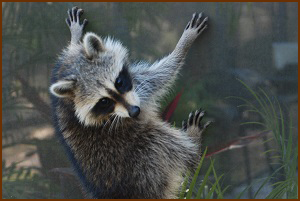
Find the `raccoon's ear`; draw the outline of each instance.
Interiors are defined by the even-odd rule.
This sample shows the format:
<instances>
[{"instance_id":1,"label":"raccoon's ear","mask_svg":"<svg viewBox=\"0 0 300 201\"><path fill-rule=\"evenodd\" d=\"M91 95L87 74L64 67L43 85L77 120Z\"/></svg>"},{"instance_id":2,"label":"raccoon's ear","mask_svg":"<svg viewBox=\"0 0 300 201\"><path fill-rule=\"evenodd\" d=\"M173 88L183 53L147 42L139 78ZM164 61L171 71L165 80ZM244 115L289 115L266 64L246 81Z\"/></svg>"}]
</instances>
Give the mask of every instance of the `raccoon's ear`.
<instances>
[{"instance_id":1,"label":"raccoon's ear","mask_svg":"<svg viewBox=\"0 0 300 201\"><path fill-rule=\"evenodd\" d=\"M71 97L73 93L73 91L75 87L75 81L71 80L60 80L50 86L50 92L55 96L60 98L64 98Z\"/></svg>"},{"instance_id":2,"label":"raccoon's ear","mask_svg":"<svg viewBox=\"0 0 300 201\"><path fill-rule=\"evenodd\" d=\"M85 50L89 58L92 58L90 59L97 57L99 54L100 53L105 51L105 49L102 41L100 37L93 33L89 32L90 33L86 33L83 39L83 42Z\"/></svg>"}]
</instances>

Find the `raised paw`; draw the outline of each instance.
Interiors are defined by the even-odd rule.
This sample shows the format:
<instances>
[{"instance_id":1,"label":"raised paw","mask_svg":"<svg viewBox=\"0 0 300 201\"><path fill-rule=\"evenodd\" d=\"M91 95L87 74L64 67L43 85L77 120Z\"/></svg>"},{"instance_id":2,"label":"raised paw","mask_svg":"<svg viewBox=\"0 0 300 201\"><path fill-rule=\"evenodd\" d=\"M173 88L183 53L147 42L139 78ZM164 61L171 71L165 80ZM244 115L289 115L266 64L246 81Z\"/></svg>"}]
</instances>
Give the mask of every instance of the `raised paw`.
<instances>
[{"instance_id":1,"label":"raised paw","mask_svg":"<svg viewBox=\"0 0 300 201\"><path fill-rule=\"evenodd\" d=\"M83 13L83 9L80 9L76 6L72 8L67 11L68 15L68 18L66 18L66 22L67 24L70 28L75 26L77 25L82 27L83 30L84 28L87 24L87 20L85 18L82 24L80 24L80 18Z\"/></svg>"},{"instance_id":2,"label":"raised paw","mask_svg":"<svg viewBox=\"0 0 300 201\"><path fill-rule=\"evenodd\" d=\"M189 47L193 42L207 27L208 16L203 19L202 18L202 13L198 14L199 13L194 13L192 18L191 21L189 21L184 31L181 39L181 43L185 44L183 45Z\"/></svg>"},{"instance_id":3,"label":"raised paw","mask_svg":"<svg viewBox=\"0 0 300 201\"><path fill-rule=\"evenodd\" d=\"M205 111L204 111L200 109L198 111L197 109L194 113L192 112L190 113L187 121L183 121L182 124L182 129L187 132L189 136L194 137L201 137L202 134L211 123L211 121L206 122L203 126L201 123L201 121L204 115L205 115Z\"/></svg>"},{"instance_id":4,"label":"raised paw","mask_svg":"<svg viewBox=\"0 0 300 201\"><path fill-rule=\"evenodd\" d=\"M202 14L203 13L194 13L192 18L190 22L189 21L185 29L185 30L189 30L190 29L194 31L194 32L196 31L198 35L202 33L207 27L207 23L206 22L208 21L208 17L205 17L201 22Z\"/></svg>"},{"instance_id":5,"label":"raised paw","mask_svg":"<svg viewBox=\"0 0 300 201\"><path fill-rule=\"evenodd\" d=\"M83 13L83 9L81 9L75 6L67 11L68 15L68 18L66 18L66 22L71 32L71 42L74 43L78 43L82 35L83 30L87 24L88 22L85 18L81 24L80 22L80 18Z\"/></svg>"}]
</instances>

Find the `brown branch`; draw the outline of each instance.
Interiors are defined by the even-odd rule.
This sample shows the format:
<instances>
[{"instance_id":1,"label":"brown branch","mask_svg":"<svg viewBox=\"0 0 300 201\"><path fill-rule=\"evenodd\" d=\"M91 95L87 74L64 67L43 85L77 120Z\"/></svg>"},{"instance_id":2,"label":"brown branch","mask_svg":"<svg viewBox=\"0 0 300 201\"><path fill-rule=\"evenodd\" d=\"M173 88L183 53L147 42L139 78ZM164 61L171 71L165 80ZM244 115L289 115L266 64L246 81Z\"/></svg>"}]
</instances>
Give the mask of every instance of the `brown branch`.
<instances>
[{"instance_id":1,"label":"brown branch","mask_svg":"<svg viewBox=\"0 0 300 201\"><path fill-rule=\"evenodd\" d=\"M49 105L43 100L42 99L36 90L28 84L28 82L19 75L17 73L15 76L21 83L21 84L23 91L23 95L27 100L33 104L36 109L40 112L47 121L52 122L51 115L51 109Z\"/></svg>"},{"instance_id":2,"label":"brown branch","mask_svg":"<svg viewBox=\"0 0 300 201\"><path fill-rule=\"evenodd\" d=\"M270 130L260 133L254 135L241 137L233 140L218 148L212 148L213 151L209 152L205 157L210 157L210 156L218 154L225 151L234 149L241 148L249 144L255 140L260 138L264 136L270 132L272 132Z\"/></svg>"}]
</instances>

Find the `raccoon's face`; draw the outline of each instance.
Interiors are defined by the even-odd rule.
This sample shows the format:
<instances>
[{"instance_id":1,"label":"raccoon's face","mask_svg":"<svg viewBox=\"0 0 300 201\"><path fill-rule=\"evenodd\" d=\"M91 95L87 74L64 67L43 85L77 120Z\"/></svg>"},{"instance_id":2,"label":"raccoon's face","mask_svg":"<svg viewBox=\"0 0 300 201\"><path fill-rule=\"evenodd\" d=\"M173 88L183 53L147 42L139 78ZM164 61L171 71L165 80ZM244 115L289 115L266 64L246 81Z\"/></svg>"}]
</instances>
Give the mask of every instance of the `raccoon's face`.
<instances>
[{"instance_id":1,"label":"raccoon's face","mask_svg":"<svg viewBox=\"0 0 300 201\"><path fill-rule=\"evenodd\" d=\"M124 118L137 118L140 112L140 102L139 98L134 90L135 86L127 61L127 50L118 42L108 38L103 41L96 35L92 33L87 33L83 40L84 52L83 59L76 63L74 68L77 72L76 75L71 76L71 78L66 78L59 80L50 87L50 92L59 98L67 98L72 100L74 104L75 113L79 120L86 125L98 125L103 123L111 117L116 116Z\"/></svg>"}]
</instances>

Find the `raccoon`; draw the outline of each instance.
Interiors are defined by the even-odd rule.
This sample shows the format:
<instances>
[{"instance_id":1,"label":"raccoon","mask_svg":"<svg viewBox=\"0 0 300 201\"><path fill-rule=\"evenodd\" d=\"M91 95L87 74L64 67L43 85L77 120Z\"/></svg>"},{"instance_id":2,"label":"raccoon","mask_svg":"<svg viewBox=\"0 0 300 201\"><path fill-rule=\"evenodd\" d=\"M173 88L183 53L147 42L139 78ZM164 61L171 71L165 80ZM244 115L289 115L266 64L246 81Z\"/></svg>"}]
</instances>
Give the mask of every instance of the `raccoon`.
<instances>
[{"instance_id":1,"label":"raccoon","mask_svg":"<svg viewBox=\"0 0 300 201\"><path fill-rule=\"evenodd\" d=\"M120 42L109 37L103 38L91 32L86 33L81 41L82 34L87 22L86 18L81 22L82 9L75 7L68 11L66 22L71 32L71 42L62 52L52 73L50 89L57 135L63 144L84 189L88 198L176 198L183 173L189 169L192 170L200 157L200 143L202 132L209 126L210 121L203 125L200 122L204 115L204 111L198 110L190 114L187 121L183 123L182 129L176 129L161 119L158 109L158 102L163 95L167 93L183 63L188 50L194 41L207 27L207 17L203 19L202 14L194 13L191 20L187 25L177 45L172 53L158 61L151 64L144 62L129 63L128 51Z\"/></svg>"}]
</instances>

